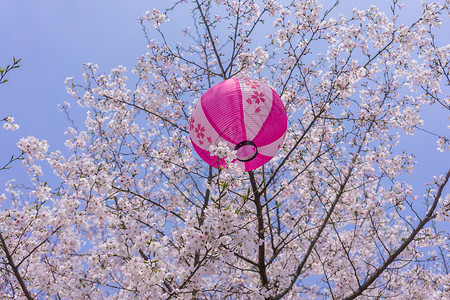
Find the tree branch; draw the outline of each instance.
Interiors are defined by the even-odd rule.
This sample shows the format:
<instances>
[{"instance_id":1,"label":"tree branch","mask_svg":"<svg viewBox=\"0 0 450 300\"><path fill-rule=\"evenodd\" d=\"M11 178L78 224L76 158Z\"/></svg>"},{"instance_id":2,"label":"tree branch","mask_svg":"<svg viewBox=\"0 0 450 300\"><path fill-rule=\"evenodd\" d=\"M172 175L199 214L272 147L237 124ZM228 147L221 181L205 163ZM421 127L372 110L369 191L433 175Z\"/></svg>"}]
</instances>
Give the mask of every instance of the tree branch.
<instances>
[{"instance_id":1,"label":"tree branch","mask_svg":"<svg viewBox=\"0 0 450 300\"><path fill-rule=\"evenodd\" d=\"M215 44L214 41L210 28L207 22L206 17L202 11L200 3L196 0L197 6L198 11L199 9L200 14L206 29L214 52L221 71L222 77L225 81L226 78L227 80L224 68L219 54Z\"/></svg>"},{"instance_id":2,"label":"tree branch","mask_svg":"<svg viewBox=\"0 0 450 300\"><path fill-rule=\"evenodd\" d=\"M416 228L394 253L391 254L383 264L352 294L346 297L345 300L349 300L354 299L363 293L386 269L406 248L414 239L416 236L423 228L433 217L433 214L436 208L440 198L443 190L449 179L450 175L450 169L447 173L443 183L440 185L437 193L434 200L425 217L419 224Z\"/></svg>"},{"instance_id":3,"label":"tree branch","mask_svg":"<svg viewBox=\"0 0 450 300\"><path fill-rule=\"evenodd\" d=\"M33 298L28 290L22 277L18 269L13 260L12 256L9 251L8 247L5 240L4 240L3 236L0 231L0 237L1 247L3 250L5 254L8 261L8 263L12 269L15 276L26 298L30 300L33 299Z\"/></svg>"},{"instance_id":4,"label":"tree branch","mask_svg":"<svg viewBox=\"0 0 450 300\"><path fill-rule=\"evenodd\" d=\"M264 240L265 238L264 227L263 210L263 206L261 203L261 194L258 190L256 180L253 171L249 171L250 180L254 196L254 202L256 207L258 235L259 242L260 244L258 248L258 261L257 265L260 276L261 282L263 286L268 286L268 279L266 270L265 259L265 244Z\"/></svg>"},{"instance_id":5,"label":"tree branch","mask_svg":"<svg viewBox=\"0 0 450 300\"><path fill-rule=\"evenodd\" d=\"M210 194L210 189L209 187L211 184L213 176L212 171L212 166L209 166L208 186L208 188L205 193L203 205L201 210L200 215L198 218L199 225L200 231L204 222L205 216L205 211L208 206L209 202ZM194 260L194 266L198 265L200 261L200 252L198 249L195 253Z\"/></svg>"}]
</instances>

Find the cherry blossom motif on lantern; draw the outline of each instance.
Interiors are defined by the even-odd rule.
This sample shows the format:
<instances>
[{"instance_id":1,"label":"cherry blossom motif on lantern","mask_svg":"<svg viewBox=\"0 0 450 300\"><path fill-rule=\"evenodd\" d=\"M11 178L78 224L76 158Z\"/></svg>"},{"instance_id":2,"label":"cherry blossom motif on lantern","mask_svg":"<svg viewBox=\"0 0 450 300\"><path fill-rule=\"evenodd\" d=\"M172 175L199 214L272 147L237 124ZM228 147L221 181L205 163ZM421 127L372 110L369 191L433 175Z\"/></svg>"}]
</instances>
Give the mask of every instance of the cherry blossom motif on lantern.
<instances>
[{"instance_id":1,"label":"cherry blossom motif on lantern","mask_svg":"<svg viewBox=\"0 0 450 300\"><path fill-rule=\"evenodd\" d=\"M246 80L245 84L248 86L249 86L253 89L256 89L260 87L259 83L257 82L259 81L253 80Z\"/></svg>"},{"instance_id":2,"label":"cherry blossom motif on lantern","mask_svg":"<svg viewBox=\"0 0 450 300\"><path fill-rule=\"evenodd\" d=\"M263 93L259 93L258 91L254 91L254 92L248 100L247 98L247 102L250 104L252 104L253 100L256 104L259 104L261 102L265 102L264 95Z\"/></svg>"},{"instance_id":3,"label":"cherry blossom motif on lantern","mask_svg":"<svg viewBox=\"0 0 450 300\"><path fill-rule=\"evenodd\" d=\"M192 111L190 122L190 139L195 150L204 161L216 168L224 167L227 163L226 157L211 155L209 147L226 144L230 150L236 151L236 159L233 160L241 170L248 171L256 169L269 161L277 152L283 142L287 126L287 117L285 108L280 98L275 91L266 84L258 80L243 78L235 78L226 80L210 88L201 98Z\"/></svg>"},{"instance_id":4,"label":"cherry blossom motif on lantern","mask_svg":"<svg viewBox=\"0 0 450 300\"><path fill-rule=\"evenodd\" d=\"M198 139L203 139L205 136L203 132L205 131L205 128L199 123L195 129L195 131L197 134Z\"/></svg>"}]
</instances>

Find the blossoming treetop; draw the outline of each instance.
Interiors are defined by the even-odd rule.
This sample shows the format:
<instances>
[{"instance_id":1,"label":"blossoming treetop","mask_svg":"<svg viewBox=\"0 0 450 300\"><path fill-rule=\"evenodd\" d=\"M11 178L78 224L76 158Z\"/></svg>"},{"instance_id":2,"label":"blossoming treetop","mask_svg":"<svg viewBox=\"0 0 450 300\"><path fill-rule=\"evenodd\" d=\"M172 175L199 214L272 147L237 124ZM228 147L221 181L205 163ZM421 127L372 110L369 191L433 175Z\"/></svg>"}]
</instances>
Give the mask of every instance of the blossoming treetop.
<instances>
[{"instance_id":1,"label":"blossoming treetop","mask_svg":"<svg viewBox=\"0 0 450 300\"><path fill-rule=\"evenodd\" d=\"M313 0L279 4L273 0L256 1L194 0L175 2L167 8L155 8L140 19L148 42L148 53L141 56L132 72L140 79L129 87L126 67L120 66L107 73L100 73L96 64L85 64L82 84L67 80L67 90L86 111L85 123L67 130L67 154L57 151L49 153L47 142L30 136L17 142L34 186L24 190L10 184L0 198L3 204L0 214L0 287L4 297L107 298L121 299L131 297L155 299L196 298L245 298L249 299L316 298L352 299L357 298L442 298L449 294L449 256L448 231L439 231L439 225L449 221L450 197L444 190L450 175L448 163L444 162L427 188L408 184L403 175L414 173L415 157L402 146L403 137L424 125L421 116L423 107L431 105L449 109L448 87L450 47L435 38L434 32L449 11L449 1L422 4L420 17L405 25L401 23L401 5L394 0L389 11L383 12L375 6L354 10L346 16L334 13L340 2L325 6ZM189 140L189 117L195 100L214 85L227 79L244 77L258 79L270 85L280 96L288 115L287 136L277 155L261 168L245 173L235 172L233 163L217 170L207 165L196 155ZM164 27L180 12L191 14L192 20L180 36ZM41 167L46 162L61 181L60 185L48 186ZM223 143L209 147L211 155L232 158L235 153ZM440 136L438 143L440 151L449 151L448 139ZM420 197L426 190L424 211Z\"/></svg>"}]
</instances>

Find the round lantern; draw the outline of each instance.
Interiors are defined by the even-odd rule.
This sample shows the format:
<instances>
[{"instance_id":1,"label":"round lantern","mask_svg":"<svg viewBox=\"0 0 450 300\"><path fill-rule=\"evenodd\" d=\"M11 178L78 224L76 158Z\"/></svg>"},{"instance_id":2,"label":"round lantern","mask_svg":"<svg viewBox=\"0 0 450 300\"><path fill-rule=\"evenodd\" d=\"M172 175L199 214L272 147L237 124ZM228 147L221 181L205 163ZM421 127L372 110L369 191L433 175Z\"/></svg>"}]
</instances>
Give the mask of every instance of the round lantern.
<instances>
[{"instance_id":1,"label":"round lantern","mask_svg":"<svg viewBox=\"0 0 450 300\"><path fill-rule=\"evenodd\" d=\"M196 104L191 114L189 131L192 144L195 150L204 161L215 168L219 168L226 165L225 159L210 154L210 146L225 142L230 150L236 150L237 159L235 161L244 172L256 169L266 163L275 155L282 144L287 128L287 120L286 111L280 98L274 90L261 81L244 78L232 78L224 81L214 86L207 91Z\"/></svg>"}]
</instances>

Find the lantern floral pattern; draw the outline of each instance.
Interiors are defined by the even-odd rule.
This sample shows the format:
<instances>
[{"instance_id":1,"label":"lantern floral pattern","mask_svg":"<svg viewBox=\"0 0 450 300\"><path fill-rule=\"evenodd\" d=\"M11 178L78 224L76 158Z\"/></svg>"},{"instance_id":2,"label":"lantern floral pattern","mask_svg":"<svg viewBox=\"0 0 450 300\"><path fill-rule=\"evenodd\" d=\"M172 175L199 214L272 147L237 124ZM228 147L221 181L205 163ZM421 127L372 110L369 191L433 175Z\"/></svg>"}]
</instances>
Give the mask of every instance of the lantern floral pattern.
<instances>
[{"instance_id":1,"label":"lantern floral pattern","mask_svg":"<svg viewBox=\"0 0 450 300\"><path fill-rule=\"evenodd\" d=\"M243 78L232 78L224 81L210 88L195 105L190 118L190 139L195 150L202 159L210 165L216 168L224 167L230 160L211 153L211 146L215 147L219 144L226 144L229 149L237 152L236 158L232 161L243 171L253 170L268 162L274 156L282 145L287 127L287 120L286 111L280 98L276 92L266 84L258 80Z\"/></svg>"}]
</instances>

